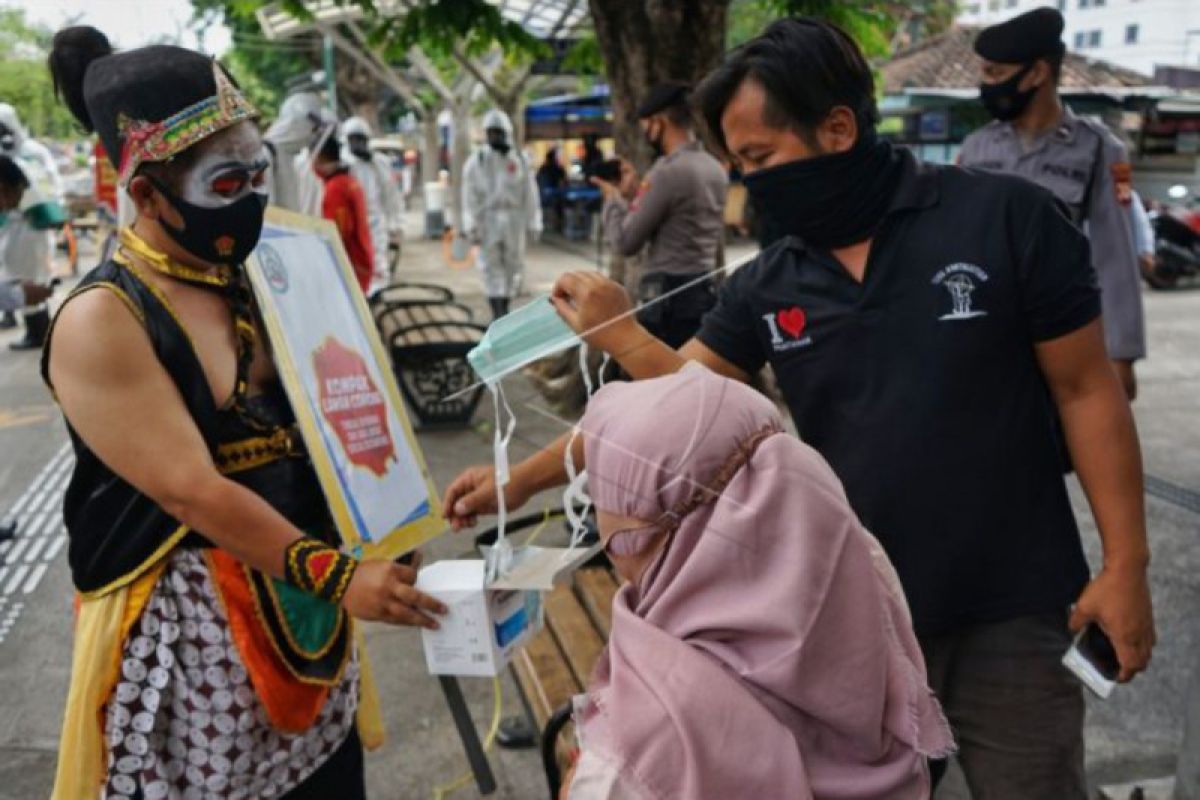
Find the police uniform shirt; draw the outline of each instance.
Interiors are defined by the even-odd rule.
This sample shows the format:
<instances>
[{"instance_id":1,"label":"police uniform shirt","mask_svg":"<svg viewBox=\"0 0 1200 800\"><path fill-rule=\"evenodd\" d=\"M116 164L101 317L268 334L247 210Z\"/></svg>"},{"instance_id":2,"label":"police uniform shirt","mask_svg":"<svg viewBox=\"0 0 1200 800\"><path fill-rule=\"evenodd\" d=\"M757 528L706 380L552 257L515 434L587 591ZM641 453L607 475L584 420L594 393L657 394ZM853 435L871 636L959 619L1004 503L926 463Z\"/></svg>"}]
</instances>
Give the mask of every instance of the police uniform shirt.
<instances>
[{"instance_id":1,"label":"police uniform shirt","mask_svg":"<svg viewBox=\"0 0 1200 800\"><path fill-rule=\"evenodd\" d=\"M770 363L801 438L825 457L841 479L852 507L883 545L899 573L920 635L931 635L963 625L1066 609L1086 584L1088 571L1062 474L1063 466L1055 435L1055 412L1035 355L1035 344L1073 332L1099 317L1099 299L1085 239L1048 192L1022 180L918 163L906 152L902 179L874 241L861 285L828 253L810 249L794 236L780 240L728 279L697 338L718 355L751 374Z\"/></svg>"},{"instance_id":2,"label":"police uniform shirt","mask_svg":"<svg viewBox=\"0 0 1200 800\"><path fill-rule=\"evenodd\" d=\"M631 204L619 196L608 200L603 211L604 226L612 247L624 256L636 255L648 242L650 246L644 274L660 272L672 275L696 274L717 268L716 258L724 227L723 214L728 178L720 163L693 140L658 160L646 176L635 200Z\"/></svg>"},{"instance_id":3,"label":"police uniform shirt","mask_svg":"<svg viewBox=\"0 0 1200 800\"><path fill-rule=\"evenodd\" d=\"M1027 150L1013 124L995 121L972 133L964 142L959 159L961 166L1022 176L1046 188L1066 204L1091 241L1093 265L1099 278L1107 349L1111 359L1134 360L1145 357L1146 347L1140 280L1128 218L1130 169L1124 145L1101 123L1081 118L1065 109L1062 123L1054 130L1037 138Z\"/></svg>"}]
</instances>

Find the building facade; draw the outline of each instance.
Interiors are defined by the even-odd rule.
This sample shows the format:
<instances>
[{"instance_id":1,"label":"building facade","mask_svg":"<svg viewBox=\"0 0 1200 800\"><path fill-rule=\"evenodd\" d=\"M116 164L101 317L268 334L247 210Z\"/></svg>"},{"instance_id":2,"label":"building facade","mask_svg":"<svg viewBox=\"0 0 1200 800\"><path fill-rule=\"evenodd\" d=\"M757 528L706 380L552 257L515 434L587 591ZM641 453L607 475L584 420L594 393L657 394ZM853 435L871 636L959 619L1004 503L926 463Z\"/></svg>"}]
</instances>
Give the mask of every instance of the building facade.
<instances>
[{"instance_id":1,"label":"building facade","mask_svg":"<svg viewBox=\"0 0 1200 800\"><path fill-rule=\"evenodd\" d=\"M1069 49L1091 59L1104 60L1151 76L1159 66L1200 68L1200 0L962 0L957 21L964 25L992 25L1040 6L1056 7L1063 13L1065 20L1064 39Z\"/></svg>"}]
</instances>

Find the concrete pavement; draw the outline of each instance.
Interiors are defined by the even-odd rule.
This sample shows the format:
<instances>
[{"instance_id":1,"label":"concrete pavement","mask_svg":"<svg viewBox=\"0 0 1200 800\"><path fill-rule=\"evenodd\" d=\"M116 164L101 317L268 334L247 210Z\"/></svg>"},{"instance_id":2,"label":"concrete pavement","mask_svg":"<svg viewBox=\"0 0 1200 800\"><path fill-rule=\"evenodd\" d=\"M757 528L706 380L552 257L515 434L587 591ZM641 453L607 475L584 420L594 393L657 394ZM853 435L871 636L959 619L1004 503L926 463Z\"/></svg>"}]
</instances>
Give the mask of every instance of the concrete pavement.
<instances>
[{"instance_id":1,"label":"concrete pavement","mask_svg":"<svg viewBox=\"0 0 1200 800\"><path fill-rule=\"evenodd\" d=\"M1172 770L1182 725L1181 714L1189 672L1200 660L1200 632L1193 622L1200 607L1200 506L1190 507L1200 483L1200 292L1146 295L1152 358L1140 368L1142 395L1136 406L1148 472L1155 476L1157 495L1147 499L1154 557L1152 573L1161 640L1151 672L1104 703L1091 702L1088 725L1089 776L1101 783L1167 774ZM51 785L70 660L71 594L58 510L69 463L64 427L37 375L37 356L6 351L17 332L0 332L0 516L20 503L26 535L0 550L12 562L0 568L0 800L47 797ZM426 674L418 633L372 625L367 638L381 686L391 738L384 750L368 756L368 778L373 798L428 798L436 786L459 775L466 766L437 682ZM420 439L438 486L444 486L464 466L490 458L490 411L484 402L472 430L420 434ZM449 284L485 320L488 314L473 271L453 271L443 264L439 247L415 238L415 223L402 261L401 278ZM538 798L546 796L539 760L533 752L497 752L492 756L503 798ZM518 459L561 432L557 424L528 409L538 399L523 378L511 378L510 397L519 420L512 456ZM530 248L530 290L544 291L559 271L589 267L595 255L589 248L541 244ZM491 715L492 687L488 680L465 680L463 686L482 731ZM427 559L460 555L470 547L469 537L444 535L427 548ZM1098 542L1081 491L1073 489L1090 557L1098 557ZM504 713L519 712L516 688L506 676L501 682ZM534 499L528 510L538 511L559 501L552 496ZM479 796L470 786L453 797ZM943 797L964 797L952 786Z\"/></svg>"}]
</instances>

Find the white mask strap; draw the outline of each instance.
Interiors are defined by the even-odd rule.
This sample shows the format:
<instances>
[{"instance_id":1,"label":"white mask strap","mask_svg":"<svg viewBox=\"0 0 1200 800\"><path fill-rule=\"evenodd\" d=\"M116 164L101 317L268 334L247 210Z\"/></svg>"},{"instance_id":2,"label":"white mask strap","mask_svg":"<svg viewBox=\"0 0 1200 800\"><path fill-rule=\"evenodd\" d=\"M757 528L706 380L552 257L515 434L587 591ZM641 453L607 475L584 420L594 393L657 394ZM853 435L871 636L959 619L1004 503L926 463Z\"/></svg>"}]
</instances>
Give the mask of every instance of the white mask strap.
<instances>
[{"instance_id":1,"label":"white mask strap","mask_svg":"<svg viewBox=\"0 0 1200 800\"><path fill-rule=\"evenodd\" d=\"M564 455L564 467L569 480L563 495L563 508L571 528L571 538L564 559L569 559L573 550L580 546L587 533L586 519L592 505L592 501L586 490L587 480L587 469L577 472L573 457L573 446L582 430L577 423L572 429ZM589 349L586 343L581 343L579 349L579 361L588 400L592 397L595 389L588 366Z\"/></svg>"},{"instance_id":2,"label":"white mask strap","mask_svg":"<svg viewBox=\"0 0 1200 800\"><path fill-rule=\"evenodd\" d=\"M498 382L486 384L492 396L495 422L493 449L497 498L497 538L487 559L486 570L486 579L490 582L509 570L512 562L512 545L506 538L507 511L504 490L510 478L508 455L508 446L515 431L516 418L507 400L502 384ZM502 412L507 415L507 426L504 425Z\"/></svg>"}]
</instances>

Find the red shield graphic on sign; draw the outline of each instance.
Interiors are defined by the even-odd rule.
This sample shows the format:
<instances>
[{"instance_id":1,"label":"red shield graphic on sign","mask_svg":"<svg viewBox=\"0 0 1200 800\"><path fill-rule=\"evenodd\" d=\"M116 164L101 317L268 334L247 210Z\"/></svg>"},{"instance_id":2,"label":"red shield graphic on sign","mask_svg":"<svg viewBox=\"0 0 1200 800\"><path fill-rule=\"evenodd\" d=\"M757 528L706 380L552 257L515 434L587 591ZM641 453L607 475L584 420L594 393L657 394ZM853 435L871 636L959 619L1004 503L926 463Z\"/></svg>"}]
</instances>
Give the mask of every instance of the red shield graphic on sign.
<instances>
[{"instance_id":1,"label":"red shield graphic on sign","mask_svg":"<svg viewBox=\"0 0 1200 800\"><path fill-rule=\"evenodd\" d=\"M313 358L322 415L334 431L351 463L369 470L380 478L386 473L389 461L396 459L394 443L389 428L386 404L382 393L373 381L362 355L329 336L313 354Z\"/></svg>"}]
</instances>

